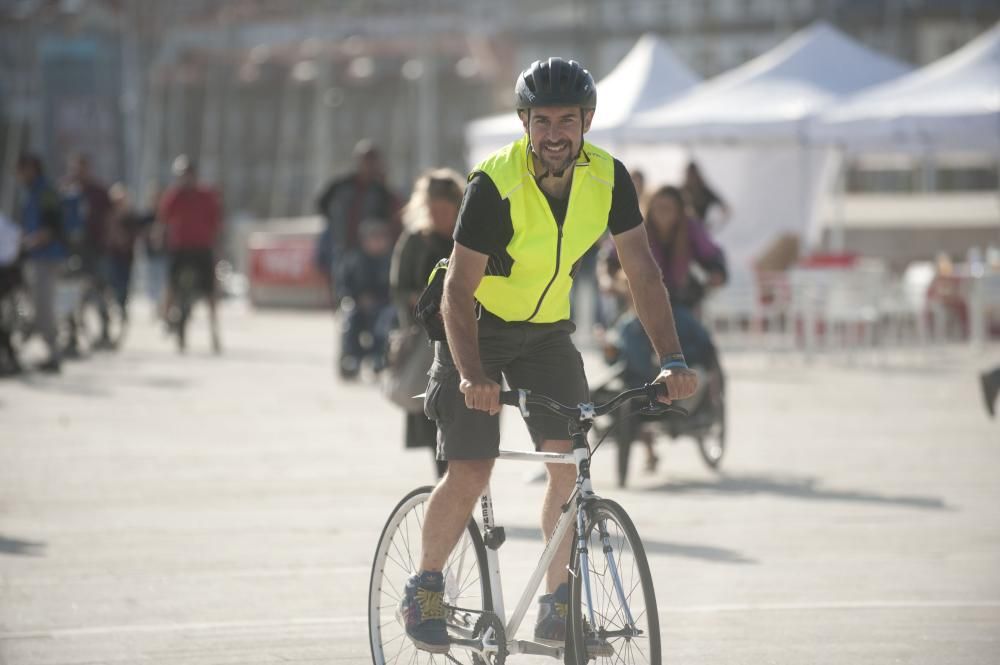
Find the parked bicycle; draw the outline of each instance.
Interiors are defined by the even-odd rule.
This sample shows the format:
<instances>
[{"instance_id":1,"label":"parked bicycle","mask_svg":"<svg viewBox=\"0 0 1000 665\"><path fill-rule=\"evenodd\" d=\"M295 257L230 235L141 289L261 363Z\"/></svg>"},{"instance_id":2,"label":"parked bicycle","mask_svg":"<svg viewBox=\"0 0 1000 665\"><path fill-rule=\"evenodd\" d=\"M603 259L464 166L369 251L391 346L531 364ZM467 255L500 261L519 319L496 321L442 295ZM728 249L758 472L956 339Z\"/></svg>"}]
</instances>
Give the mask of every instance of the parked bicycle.
<instances>
[{"instance_id":1,"label":"parked bicycle","mask_svg":"<svg viewBox=\"0 0 1000 665\"><path fill-rule=\"evenodd\" d=\"M443 568L445 615L452 648L446 656L416 650L396 615L405 581L419 566L421 532L426 505L433 487L421 487L410 492L394 507L378 541L369 587L369 633L374 665L401 663L467 663L473 665L500 665L512 654L545 655L572 664L584 664L593 658L599 662L660 664L661 656L660 632L652 578L642 542L629 516L619 504L595 494L590 477L591 450L586 437L596 418L611 413L635 399L647 400L643 412L684 412L656 401L667 387L658 383L622 392L601 406L590 403L568 406L524 390L501 392L501 404L518 407L525 418L533 408L542 408L567 418L573 446L571 453L500 451L499 460L573 464L578 468L575 486L512 615L506 616L498 552L505 539L504 528L495 523L490 488L481 496L482 524L470 518L466 530ZM570 529L574 530L566 644L552 647L532 640L517 639L516 634L560 542Z\"/></svg>"}]
</instances>

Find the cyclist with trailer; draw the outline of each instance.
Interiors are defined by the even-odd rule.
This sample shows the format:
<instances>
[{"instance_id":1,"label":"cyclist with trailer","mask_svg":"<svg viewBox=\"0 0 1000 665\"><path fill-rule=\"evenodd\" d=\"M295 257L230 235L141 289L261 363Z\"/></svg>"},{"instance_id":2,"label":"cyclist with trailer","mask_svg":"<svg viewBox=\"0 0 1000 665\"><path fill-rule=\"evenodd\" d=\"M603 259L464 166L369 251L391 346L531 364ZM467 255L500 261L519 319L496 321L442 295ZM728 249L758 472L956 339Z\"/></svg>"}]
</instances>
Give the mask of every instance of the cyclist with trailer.
<instances>
[{"instance_id":1,"label":"cyclist with trailer","mask_svg":"<svg viewBox=\"0 0 1000 665\"><path fill-rule=\"evenodd\" d=\"M518 76L515 88L516 106L526 134L481 162L471 173L455 233L456 242L444 281L441 309L448 342L437 344L425 401L426 414L438 422L438 455L449 462L449 471L430 496L424 521L420 571L407 582L400 608L408 636L421 650L446 653L450 646L442 610L442 566L463 532L475 502L487 485L499 447L500 382L504 377L511 386L544 393L567 405L587 401L588 391L582 360L572 343L569 294L577 263L608 228L612 233L638 313L663 363L655 382L667 384L671 398L681 399L693 394L698 379L686 365L675 330L668 295L650 251L634 188L625 167L607 152L585 141L596 107L596 88L591 74L574 61L553 58L536 62ZM561 642L565 637L566 570L571 544L566 538L548 571L534 637L540 641ZM575 482L575 470L550 464L542 517L543 532L549 535ZM564 419L536 413L526 420L538 450L565 453L571 449Z\"/></svg>"},{"instance_id":2,"label":"cyclist with trailer","mask_svg":"<svg viewBox=\"0 0 1000 665\"><path fill-rule=\"evenodd\" d=\"M727 281L727 270L724 252L711 238L704 224L687 215L682 191L675 186L662 186L649 198L645 215L651 251L659 267L669 294L676 327L684 354L689 364L704 371L709 379L701 385L721 393L724 379L718 352L709 332L699 319L700 304L710 289L722 286ZM624 360L623 378L628 387L640 386L654 378L658 371L654 350L633 308L628 308L616 324L605 351L608 361ZM603 290L621 297L626 295L629 287L614 247L600 256L598 272ZM655 470L657 460L652 447L651 432L637 432L637 421L632 421L619 431L619 442L629 442L641 434L647 448L646 470Z\"/></svg>"}]
</instances>

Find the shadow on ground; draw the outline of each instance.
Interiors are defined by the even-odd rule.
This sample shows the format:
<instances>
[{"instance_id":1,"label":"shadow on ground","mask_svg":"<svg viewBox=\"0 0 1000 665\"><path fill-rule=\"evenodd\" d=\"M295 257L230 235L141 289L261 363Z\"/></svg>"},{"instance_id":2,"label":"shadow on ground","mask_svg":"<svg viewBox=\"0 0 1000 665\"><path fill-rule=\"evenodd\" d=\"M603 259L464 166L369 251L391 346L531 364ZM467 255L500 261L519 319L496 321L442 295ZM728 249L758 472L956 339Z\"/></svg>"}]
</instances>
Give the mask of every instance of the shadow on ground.
<instances>
[{"instance_id":1,"label":"shadow on ground","mask_svg":"<svg viewBox=\"0 0 1000 665\"><path fill-rule=\"evenodd\" d=\"M91 375L68 375L41 376L34 374L25 374L18 380L24 385L34 390L51 393L89 398L108 398L113 396L113 392L105 387L99 386L97 380Z\"/></svg>"},{"instance_id":2,"label":"shadow on ground","mask_svg":"<svg viewBox=\"0 0 1000 665\"><path fill-rule=\"evenodd\" d=\"M642 538L643 547L648 555L659 555L701 559L720 563L741 564L757 564L756 560L746 557L738 552L728 549L710 546L661 541ZM542 534L541 529L533 527L515 526L503 526L507 537L512 539L537 541L539 545L539 555L541 552Z\"/></svg>"},{"instance_id":3,"label":"shadow on ground","mask_svg":"<svg viewBox=\"0 0 1000 665\"><path fill-rule=\"evenodd\" d=\"M0 533L0 554L7 554L25 556L44 556L46 546L44 543L22 540L5 536L4 534Z\"/></svg>"},{"instance_id":4,"label":"shadow on ground","mask_svg":"<svg viewBox=\"0 0 1000 665\"><path fill-rule=\"evenodd\" d=\"M809 501L861 503L896 506L926 510L955 510L939 497L914 495L892 495L863 490L824 487L821 479L813 476L803 476L762 474L758 475L723 475L714 480L672 481L643 491L685 494L715 494L727 496L771 495L793 499Z\"/></svg>"}]
</instances>

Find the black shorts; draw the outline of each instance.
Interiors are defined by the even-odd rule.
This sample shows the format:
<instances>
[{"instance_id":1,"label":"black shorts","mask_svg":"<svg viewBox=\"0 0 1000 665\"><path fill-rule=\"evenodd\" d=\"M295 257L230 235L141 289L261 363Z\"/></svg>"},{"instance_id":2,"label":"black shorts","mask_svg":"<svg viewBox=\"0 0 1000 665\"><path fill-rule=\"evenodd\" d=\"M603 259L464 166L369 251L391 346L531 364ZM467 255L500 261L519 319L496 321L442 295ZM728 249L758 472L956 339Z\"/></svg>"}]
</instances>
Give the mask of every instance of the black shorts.
<instances>
[{"instance_id":1,"label":"black shorts","mask_svg":"<svg viewBox=\"0 0 1000 665\"><path fill-rule=\"evenodd\" d=\"M184 250L172 250L169 255L169 275L171 288L176 293L182 289L189 289L198 294L208 295L214 293L215 287L215 264L214 251L210 249L186 249Z\"/></svg>"},{"instance_id":2,"label":"black shorts","mask_svg":"<svg viewBox=\"0 0 1000 665\"><path fill-rule=\"evenodd\" d=\"M546 324L522 323L507 323L485 312L479 322L479 346L483 369L498 384L503 376L511 389L526 389L549 396L564 404L574 405L589 400L589 392L581 356L570 337L576 326L569 321ZM459 386L459 375L446 344L437 341L424 404L426 416L437 422L438 430L437 458L447 460L496 459L499 449L499 415L492 416L486 412L467 408ZM568 424L565 418L536 409L526 421L536 448L545 440L569 440Z\"/></svg>"},{"instance_id":3,"label":"black shorts","mask_svg":"<svg viewBox=\"0 0 1000 665\"><path fill-rule=\"evenodd\" d=\"M8 266L0 266L0 298L4 297L8 292L12 291L23 283L21 267L20 263L16 263Z\"/></svg>"}]
</instances>

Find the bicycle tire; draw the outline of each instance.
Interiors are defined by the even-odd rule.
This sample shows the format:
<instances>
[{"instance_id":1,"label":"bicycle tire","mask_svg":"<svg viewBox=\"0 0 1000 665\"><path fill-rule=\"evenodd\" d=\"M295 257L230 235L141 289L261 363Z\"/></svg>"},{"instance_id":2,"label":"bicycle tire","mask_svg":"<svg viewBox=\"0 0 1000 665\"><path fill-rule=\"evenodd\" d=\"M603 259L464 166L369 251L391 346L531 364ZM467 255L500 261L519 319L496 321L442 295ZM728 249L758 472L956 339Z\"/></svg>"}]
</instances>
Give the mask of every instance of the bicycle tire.
<instances>
[{"instance_id":1,"label":"bicycle tire","mask_svg":"<svg viewBox=\"0 0 1000 665\"><path fill-rule=\"evenodd\" d=\"M721 388L708 396L711 401L710 407L713 411L712 421L704 433L697 437L698 450L705 464L714 471L718 471L726 450L727 428L724 395Z\"/></svg>"},{"instance_id":2,"label":"bicycle tire","mask_svg":"<svg viewBox=\"0 0 1000 665\"><path fill-rule=\"evenodd\" d=\"M643 546L633 523L621 505L606 499L598 499L588 507L585 529L587 535L588 571L595 622L591 625L580 560L574 543L574 564L568 612L568 661L584 665L592 659L599 663L642 663L650 665L660 665L662 656L657 608L651 574ZM607 530L622 588L638 633L626 634L629 624L625 610L620 602L600 532L602 522ZM612 653L599 653L609 647Z\"/></svg>"},{"instance_id":3,"label":"bicycle tire","mask_svg":"<svg viewBox=\"0 0 1000 665\"><path fill-rule=\"evenodd\" d=\"M620 411L611 415L617 451L616 459L617 463L616 467L618 487L623 489L627 483L630 456L633 445L639 433L639 422L637 416L633 413Z\"/></svg>"},{"instance_id":4,"label":"bicycle tire","mask_svg":"<svg viewBox=\"0 0 1000 665\"><path fill-rule=\"evenodd\" d=\"M368 595L368 616L370 645L373 665L438 663L453 662L443 656L418 650L406 636L395 615L406 578L419 568L420 535L425 507L434 487L424 486L411 491L393 509L381 533L373 562ZM453 611L447 621L455 621L471 630L479 617L478 611L491 611L492 607L485 546L475 521L470 519L465 532L445 563L445 605L478 612L467 616ZM465 650L453 649L450 655L457 662L472 665L484 665L480 658ZM474 554L474 563L469 560L470 554Z\"/></svg>"},{"instance_id":5,"label":"bicycle tire","mask_svg":"<svg viewBox=\"0 0 1000 665\"><path fill-rule=\"evenodd\" d=\"M617 480L619 488L624 488L627 483L630 455L633 441L623 440L617 440Z\"/></svg>"}]
</instances>

